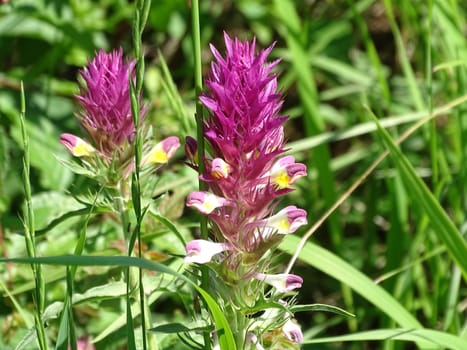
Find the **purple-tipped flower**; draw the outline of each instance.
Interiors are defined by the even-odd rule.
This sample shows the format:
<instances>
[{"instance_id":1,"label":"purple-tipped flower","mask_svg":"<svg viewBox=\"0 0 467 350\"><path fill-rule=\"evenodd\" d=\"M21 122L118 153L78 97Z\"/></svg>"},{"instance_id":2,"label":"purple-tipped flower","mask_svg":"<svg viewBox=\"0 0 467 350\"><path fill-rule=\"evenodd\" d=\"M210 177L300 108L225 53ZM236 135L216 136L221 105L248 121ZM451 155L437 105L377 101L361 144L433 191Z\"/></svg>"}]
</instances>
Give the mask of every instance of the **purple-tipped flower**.
<instances>
[{"instance_id":1,"label":"purple-tipped flower","mask_svg":"<svg viewBox=\"0 0 467 350\"><path fill-rule=\"evenodd\" d=\"M288 340L298 343L302 343L303 341L303 334L300 327L297 323L290 319L289 320L288 319L284 325L283 324L282 330Z\"/></svg>"},{"instance_id":2,"label":"purple-tipped flower","mask_svg":"<svg viewBox=\"0 0 467 350\"><path fill-rule=\"evenodd\" d=\"M306 165L299 163L295 163L295 158L292 156L287 156L282 158L281 158L272 166L271 171L267 174L270 178L272 183L273 183L280 189L289 188L301 177L306 176Z\"/></svg>"},{"instance_id":3,"label":"purple-tipped flower","mask_svg":"<svg viewBox=\"0 0 467 350\"><path fill-rule=\"evenodd\" d=\"M160 142L154 146L144 158L142 162L144 166L144 164L163 164L167 163L169 159L173 156L177 149L179 148L180 144L178 137L170 136Z\"/></svg>"},{"instance_id":4,"label":"purple-tipped flower","mask_svg":"<svg viewBox=\"0 0 467 350\"><path fill-rule=\"evenodd\" d=\"M206 214L210 214L216 209L230 204L230 202L224 198L220 197L208 192L194 192L189 195L187 202L187 206L191 206L196 208L200 213Z\"/></svg>"},{"instance_id":5,"label":"purple-tipped flower","mask_svg":"<svg viewBox=\"0 0 467 350\"><path fill-rule=\"evenodd\" d=\"M229 244L225 243L217 243L209 241L203 240L194 240L187 243L186 248L186 255L184 261L187 263L195 263L204 264L210 262L214 256L220 253L232 248Z\"/></svg>"},{"instance_id":6,"label":"purple-tipped flower","mask_svg":"<svg viewBox=\"0 0 467 350\"><path fill-rule=\"evenodd\" d=\"M306 211L295 206L288 206L269 218L259 221L264 227L262 234L263 238L266 239L273 233L280 234L287 234L295 232L298 228L302 226L307 224Z\"/></svg>"},{"instance_id":7,"label":"purple-tipped flower","mask_svg":"<svg viewBox=\"0 0 467 350\"><path fill-rule=\"evenodd\" d=\"M130 102L129 79L133 72L135 64L134 60L124 62L122 48L117 51L107 53L102 50L98 51L96 55L80 73L83 82L80 86L80 94L76 96L83 109L79 116L81 123L93 140L95 146L101 154L110 159L124 144L133 140L135 132ZM144 108L140 112L140 117L144 117Z\"/></svg>"},{"instance_id":8,"label":"purple-tipped flower","mask_svg":"<svg viewBox=\"0 0 467 350\"><path fill-rule=\"evenodd\" d=\"M72 134L67 133L63 133L60 137L60 141L71 154L76 157L85 157L89 156L95 152L95 149L89 143L82 139Z\"/></svg>"},{"instance_id":9,"label":"purple-tipped flower","mask_svg":"<svg viewBox=\"0 0 467 350\"><path fill-rule=\"evenodd\" d=\"M303 280L300 276L292 274L269 274L257 273L254 277L258 280L262 281L274 287L278 292L285 293L289 292L302 286Z\"/></svg>"}]
</instances>

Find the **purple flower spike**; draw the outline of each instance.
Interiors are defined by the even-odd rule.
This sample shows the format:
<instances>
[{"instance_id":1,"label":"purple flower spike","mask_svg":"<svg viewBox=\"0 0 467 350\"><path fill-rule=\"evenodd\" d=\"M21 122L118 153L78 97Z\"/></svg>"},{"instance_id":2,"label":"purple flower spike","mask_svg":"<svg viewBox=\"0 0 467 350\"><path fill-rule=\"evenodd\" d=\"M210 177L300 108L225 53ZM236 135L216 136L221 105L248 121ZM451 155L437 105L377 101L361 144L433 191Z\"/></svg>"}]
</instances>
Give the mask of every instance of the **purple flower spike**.
<instances>
[{"instance_id":1,"label":"purple flower spike","mask_svg":"<svg viewBox=\"0 0 467 350\"><path fill-rule=\"evenodd\" d=\"M279 115L282 102L277 91L277 77L270 73L277 62L267 63L266 59L273 46L256 54L255 50L256 42L241 42L237 39L231 39L226 33L224 36L227 50L225 59L211 44L211 50L216 60L211 67L211 75L206 84L210 92L200 97L203 104L212 112L206 126L205 135L212 145L216 157L222 158L226 163L238 165L238 173L243 168L246 178L257 177L274 156L282 151L282 144L283 136L277 133L277 129L281 127L286 118ZM275 141L273 146L265 139Z\"/></svg>"},{"instance_id":2,"label":"purple flower spike","mask_svg":"<svg viewBox=\"0 0 467 350\"><path fill-rule=\"evenodd\" d=\"M302 287L303 280L300 276L292 274L269 274L257 273L254 277L258 280L262 281L272 286L282 293L286 293L298 288Z\"/></svg>"},{"instance_id":3,"label":"purple flower spike","mask_svg":"<svg viewBox=\"0 0 467 350\"><path fill-rule=\"evenodd\" d=\"M220 253L231 249L231 246L227 243L217 243L200 239L191 241L186 245L186 256L183 260L187 263L195 263L204 264L209 262L212 260L213 256Z\"/></svg>"},{"instance_id":4,"label":"purple flower spike","mask_svg":"<svg viewBox=\"0 0 467 350\"><path fill-rule=\"evenodd\" d=\"M76 97L84 110L79 115L81 123L87 131L102 154L110 159L113 155L124 143L133 141L135 130L131 111L129 87L129 78L134 72L135 60L124 62L122 48L117 51L107 53L102 50L98 52L93 60L89 62L87 67L80 71L84 84L80 84L80 94ZM140 113L140 117L144 117L144 108Z\"/></svg>"},{"instance_id":5,"label":"purple flower spike","mask_svg":"<svg viewBox=\"0 0 467 350\"><path fill-rule=\"evenodd\" d=\"M72 134L67 133L63 133L60 137L60 141L71 154L76 157L84 157L89 156L96 151L91 145L84 140Z\"/></svg>"},{"instance_id":6,"label":"purple flower spike","mask_svg":"<svg viewBox=\"0 0 467 350\"><path fill-rule=\"evenodd\" d=\"M300 327L297 323L290 319L283 325L282 329L287 339L296 343L302 343L303 341L303 334Z\"/></svg>"},{"instance_id":7,"label":"purple flower spike","mask_svg":"<svg viewBox=\"0 0 467 350\"><path fill-rule=\"evenodd\" d=\"M189 196L186 205L195 207L200 213L206 214L210 214L217 208L231 204L230 202L224 198L220 197L208 192L192 192Z\"/></svg>"}]
</instances>

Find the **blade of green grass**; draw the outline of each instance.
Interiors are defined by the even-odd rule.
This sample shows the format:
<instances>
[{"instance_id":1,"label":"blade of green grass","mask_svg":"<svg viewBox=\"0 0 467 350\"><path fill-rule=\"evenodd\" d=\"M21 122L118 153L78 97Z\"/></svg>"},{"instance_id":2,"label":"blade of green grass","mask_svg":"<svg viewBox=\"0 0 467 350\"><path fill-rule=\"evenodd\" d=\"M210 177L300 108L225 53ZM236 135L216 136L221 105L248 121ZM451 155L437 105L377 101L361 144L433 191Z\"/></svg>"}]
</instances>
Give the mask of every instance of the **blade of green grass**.
<instances>
[{"instance_id":1,"label":"blade of green grass","mask_svg":"<svg viewBox=\"0 0 467 350\"><path fill-rule=\"evenodd\" d=\"M299 259L314 267L348 286L381 310L403 327L412 328L423 328L417 319L384 289L358 270L342 259L331 252L311 242L307 242L299 255ZM288 235L278 248L290 254L294 253L300 241L299 237Z\"/></svg>"},{"instance_id":2,"label":"blade of green grass","mask_svg":"<svg viewBox=\"0 0 467 350\"><path fill-rule=\"evenodd\" d=\"M372 114L372 116L385 143L395 164L398 169L407 188L412 194L414 202L424 209L431 222L436 234L439 238L446 246L449 253L461 269L465 278L467 278L467 244L461 234L424 182L418 177L413 167L394 142L386 130L382 128L377 119Z\"/></svg>"},{"instance_id":3,"label":"blade of green grass","mask_svg":"<svg viewBox=\"0 0 467 350\"><path fill-rule=\"evenodd\" d=\"M461 337L440 331L429 329L412 329L400 328L398 329L382 329L357 333L348 335L315 339L303 342L304 344L323 343L357 341L397 340L417 342L426 344L432 350L433 346L455 350L465 350L466 346L466 341Z\"/></svg>"}]
</instances>

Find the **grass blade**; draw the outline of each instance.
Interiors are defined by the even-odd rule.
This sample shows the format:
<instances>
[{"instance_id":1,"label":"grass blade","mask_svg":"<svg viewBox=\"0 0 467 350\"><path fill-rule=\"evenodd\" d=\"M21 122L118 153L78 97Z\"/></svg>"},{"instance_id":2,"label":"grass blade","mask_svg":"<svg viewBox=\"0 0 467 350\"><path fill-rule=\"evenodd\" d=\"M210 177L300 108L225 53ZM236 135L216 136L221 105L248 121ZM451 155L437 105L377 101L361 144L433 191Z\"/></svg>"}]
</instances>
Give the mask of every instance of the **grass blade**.
<instances>
[{"instance_id":1,"label":"grass blade","mask_svg":"<svg viewBox=\"0 0 467 350\"><path fill-rule=\"evenodd\" d=\"M413 167L394 142L387 131L381 127L377 119L373 116L374 120L378 126L378 130L384 141L397 168L400 173L406 187L412 194L414 202L423 208L431 222L435 232L441 241L445 244L450 255L456 262L462 271L465 278L467 278L467 244L459 231L426 185L417 175Z\"/></svg>"}]
</instances>

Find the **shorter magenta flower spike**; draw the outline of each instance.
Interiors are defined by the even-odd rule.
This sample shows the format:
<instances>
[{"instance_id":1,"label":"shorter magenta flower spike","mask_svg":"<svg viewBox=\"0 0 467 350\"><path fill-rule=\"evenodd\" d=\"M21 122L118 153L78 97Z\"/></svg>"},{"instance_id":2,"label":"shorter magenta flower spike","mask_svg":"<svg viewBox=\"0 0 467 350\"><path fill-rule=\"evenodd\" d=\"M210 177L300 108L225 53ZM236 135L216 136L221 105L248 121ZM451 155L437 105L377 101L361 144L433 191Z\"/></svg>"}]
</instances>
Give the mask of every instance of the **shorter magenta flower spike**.
<instances>
[{"instance_id":1,"label":"shorter magenta flower spike","mask_svg":"<svg viewBox=\"0 0 467 350\"><path fill-rule=\"evenodd\" d=\"M76 157L82 157L91 156L96 150L89 143L82 139L72 134L67 133L63 133L60 137L60 141L71 154Z\"/></svg>"},{"instance_id":2,"label":"shorter magenta flower spike","mask_svg":"<svg viewBox=\"0 0 467 350\"><path fill-rule=\"evenodd\" d=\"M185 263L193 263L204 264L210 262L214 256L225 251L232 249L231 245L227 243L218 243L200 239L191 241L186 245L186 255L184 259Z\"/></svg>"},{"instance_id":3,"label":"shorter magenta flower spike","mask_svg":"<svg viewBox=\"0 0 467 350\"><path fill-rule=\"evenodd\" d=\"M289 292L302 286L303 280L300 276L292 274L268 274L258 273L254 275L255 279L262 281L274 287L278 292L285 293Z\"/></svg>"},{"instance_id":4,"label":"shorter magenta flower spike","mask_svg":"<svg viewBox=\"0 0 467 350\"><path fill-rule=\"evenodd\" d=\"M123 57L123 50L121 49L108 53L102 50L98 51L96 55L80 73L83 82L80 86L80 94L75 97L84 109L79 115L80 122L94 141L95 146L101 153L109 159L127 143L133 140L135 133L130 101L129 78L134 75L135 60L124 62ZM145 108L141 108L140 113L140 118L144 118Z\"/></svg>"},{"instance_id":5,"label":"shorter magenta flower spike","mask_svg":"<svg viewBox=\"0 0 467 350\"><path fill-rule=\"evenodd\" d=\"M143 165L150 164L163 164L167 163L169 159L173 156L176 151L180 146L180 142L177 136L170 136L163 140L157 144L149 151L147 155L144 156L142 162Z\"/></svg>"},{"instance_id":6,"label":"shorter magenta flower spike","mask_svg":"<svg viewBox=\"0 0 467 350\"><path fill-rule=\"evenodd\" d=\"M303 341L303 334L299 325L291 319L288 319L284 325L283 324L282 330L287 339L293 342L298 343L302 343Z\"/></svg>"},{"instance_id":7,"label":"shorter magenta flower spike","mask_svg":"<svg viewBox=\"0 0 467 350\"><path fill-rule=\"evenodd\" d=\"M201 213L206 214L210 214L216 209L225 206L230 205L230 201L229 201L224 198L220 197L208 192L196 191L198 192L192 192L188 197L186 205L194 207Z\"/></svg>"}]
</instances>

